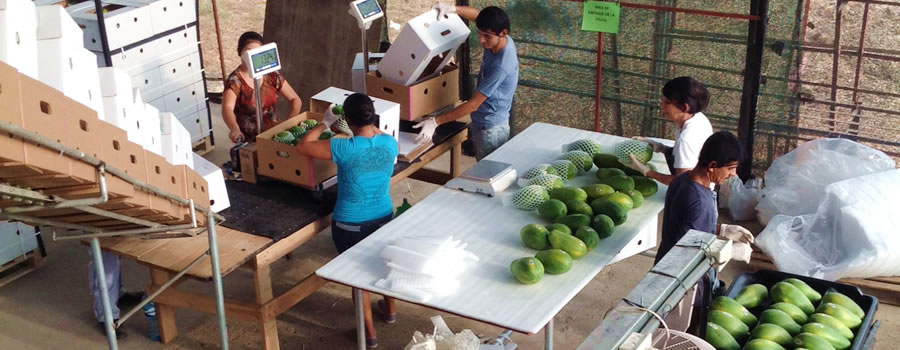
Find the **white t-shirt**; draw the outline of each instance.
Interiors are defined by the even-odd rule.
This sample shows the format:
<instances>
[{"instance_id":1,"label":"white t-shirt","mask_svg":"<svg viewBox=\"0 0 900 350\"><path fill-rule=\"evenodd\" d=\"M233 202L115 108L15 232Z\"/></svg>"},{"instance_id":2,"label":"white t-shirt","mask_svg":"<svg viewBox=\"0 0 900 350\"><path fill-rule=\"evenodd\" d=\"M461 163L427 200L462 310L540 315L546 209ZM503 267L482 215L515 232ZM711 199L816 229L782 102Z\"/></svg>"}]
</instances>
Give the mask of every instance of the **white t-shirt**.
<instances>
[{"instance_id":1,"label":"white t-shirt","mask_svg":"<svg viewBox=\"0 0 900 350\"><path fill-rule=\"evenodd\" d=\"M673 149L674 162L673 167L676 169L692 169L697 165L699 154L704 143L713 132L711 124L706 116L702 113L695 113L693 117L686 121L681 129L676 130L675 137L675 143Z\"/></svg>"}]
</instances>

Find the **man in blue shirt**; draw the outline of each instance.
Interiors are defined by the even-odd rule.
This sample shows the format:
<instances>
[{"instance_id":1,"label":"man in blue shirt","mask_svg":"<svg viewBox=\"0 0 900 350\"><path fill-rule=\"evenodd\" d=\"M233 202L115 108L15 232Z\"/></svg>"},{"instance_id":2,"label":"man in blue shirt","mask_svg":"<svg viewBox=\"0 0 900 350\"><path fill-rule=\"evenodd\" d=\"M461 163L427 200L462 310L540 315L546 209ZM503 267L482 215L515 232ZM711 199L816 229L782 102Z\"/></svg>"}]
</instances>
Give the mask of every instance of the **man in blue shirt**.
<instances>
[{"instance_id":1,"label":"man in blue shirt","mask_svg":"<svg viewBox=\"0 0 900 350\"><path fill-rule=\"evenodd\" d=\"M480 160L498 148L509 139L509 113L518 82L519 67L515 44L509 35L510 25L509 18L502 9L493 6L480 10L466 6L454 6L438 2L434 7L439 13L438 19L446 14L455 13L464 19L475 21L478 32L479 41L485 50L475 92L471 99L447 113L434 117L428 117L413 127L422 129L417 138L418 142L429 141L438 125L454 121L466 115L471 115L472 122L469 131L469 135L474 147L476 159Z\"/></svg>"}]
</instances>

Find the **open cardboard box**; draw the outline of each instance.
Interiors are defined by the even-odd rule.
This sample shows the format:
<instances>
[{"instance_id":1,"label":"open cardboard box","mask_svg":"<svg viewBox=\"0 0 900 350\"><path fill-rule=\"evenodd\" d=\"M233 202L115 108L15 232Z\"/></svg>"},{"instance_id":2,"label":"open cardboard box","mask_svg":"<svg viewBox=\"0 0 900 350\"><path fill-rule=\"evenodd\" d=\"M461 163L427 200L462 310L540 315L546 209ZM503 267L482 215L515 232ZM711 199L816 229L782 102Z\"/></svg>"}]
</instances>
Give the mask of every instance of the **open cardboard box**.
<instances>
[{"instance_id":1,"label":"open cardboard box","mask_svg":"<svg viewBox=\"0 0 900 350\"><path fill-rule=\"evenodd\" d=\"M307 119L313 119L321 122L324 117L323 114L304 112L277 125L258 135L256 140L258 161L257 174L281 180L308 188L315 188L321 183L337 174L337 165L330 160L312 159L300 154L296 146L276 142L272 140L275 135L292 127Z\"/></svg>"},{"instance_id":2,"label":"open cardboard box","mask_svg":"<svg viewBox=\"0 0 900 350\"><path fill-rule=\"evenodd\" d=\"M368 95L400 104L400 120L415 121L426 115L436 111L449 105L454 105L459 99L459 68L454 65L446 65L439 75L410 86L406 86L392 82L384 78L377 72L370 72L367 77L366 84Z\"/></svg>"}]
</instances>

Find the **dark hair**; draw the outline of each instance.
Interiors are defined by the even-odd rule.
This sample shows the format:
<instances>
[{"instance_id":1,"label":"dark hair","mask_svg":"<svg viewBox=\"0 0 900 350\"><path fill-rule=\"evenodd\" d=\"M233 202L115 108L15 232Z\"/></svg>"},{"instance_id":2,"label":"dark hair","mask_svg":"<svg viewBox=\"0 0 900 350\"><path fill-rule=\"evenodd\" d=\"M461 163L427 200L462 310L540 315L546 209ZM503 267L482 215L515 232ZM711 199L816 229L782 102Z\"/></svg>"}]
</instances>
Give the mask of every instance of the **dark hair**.
<instances>
[{"instance_id":1,"label":"dark hair","mask_svg":"<svg viewBox=\"0 0 900 350\"><path fill-rule=\"evenodd\" d=\"M732 162L743 160L744 156L742 147L735 135L727 131L721 131L713 134L705 141L700 152L698 159L697 167L707 167L711 162L715 162L717 167L722 167Z\"/></svg>"},{"instance_id":2,"label":"dark hair","mask_svg":"<svg viewBox=\"0 0 900 350\"><path fill-rule=\"evenodd\" d=\"M346 98L343 104L344 115L349 125L357 126L358 127L376 124L379 116L376 114L373 102L367 95L360 93L354 93Z\"/></svg>"},{"instance_id":3,"label":"dark hair","mask_svg":"<svg viewBox=\"0 0 900 350\"><path fill-rule=\"evenodd\" d=\"M477 29L484 31L488 31L499 35L504 30L510 31L510 19L504 11L498 7L494 6L489 6L480 11L475 21Z\"/></svg>"},{"instance_id":4,"label":"dark hair","mask_svg":"<svg viewBox=\"0 0 900 350\"><path fill-rule=\"evenodd\" d=\"M669 81L665 84L662 90L663 95L680 109L686 104L689 108L689 111L681 110L692 114L702 112L707 106L709 102L709 94L707 89L704 85L692 78L687 76L675 78Z\"/></svg>"},{"instance_id":5,"label":"dark hair","mask_svg":"<svg viewBox=\"0 0 900 350\"><path fill-rule=\"evenodd\" d=\"M260 43L260 44L264 43L263 36L255 31L249 31L244 33L239 37L237 49L238 55L240 55L244 48L251 42L256 41Z\"/></svg>"}]
</instances>

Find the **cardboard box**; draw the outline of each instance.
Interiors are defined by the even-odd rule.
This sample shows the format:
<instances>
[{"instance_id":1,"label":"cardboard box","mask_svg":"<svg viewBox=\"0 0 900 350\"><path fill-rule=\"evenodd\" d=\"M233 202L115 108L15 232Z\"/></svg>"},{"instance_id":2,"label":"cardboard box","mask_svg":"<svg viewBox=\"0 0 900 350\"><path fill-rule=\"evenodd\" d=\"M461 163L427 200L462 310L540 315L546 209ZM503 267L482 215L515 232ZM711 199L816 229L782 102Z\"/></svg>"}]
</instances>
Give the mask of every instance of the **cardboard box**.
<instances>
[{"instance_id":1,"label":"cardboard box","mask_svg":"<svg viewBox=\"0 0 900 350\"><path fill-rule=\"evenodd\" d=\"M207 182L207 190L209 194L209 208L215 212L219 212L230 207L230 202L227 191L223 174L221 169L201 156L194 153L194 170Z\"/></svg>"},{"instance_id":2,"label":"cardboard box","mask_svg":"<svg viewBox=\"0 0 900 350\"><path fill-rule=\"evenodd\" d=\"M183 26L190 23L196 22L196 1L174 0L111 0L111 2L134 7L149 7L153 32L153 34L161 34L171 29Z\"/></svg>"},{"instance_id":3,"label":"cardboard box","mask_svg":"<svg viewBox=\"0 0 900 350\"><path fill-rule=\"evenodd\" d=\"M379 129L383 132L394 137L399 142L399 134L400 104L375 97L371 97L376 112L379 116ZM330 104L342 104L346 98L355 92L349 91L334 87L330 87L311 97L310 107L310 111L314 113L323 114L326 112Z\"/></svg>"},{"instance_id":4,"label":"cardboard box","mask_svg":"<svg viewBox=\"0 0 900 350\"><path fill-rule=\"evenodd\" d=\"M195 170L185 167L186 180L185 183L187 190L187 197L195 201L195 206L209 208L210 204L209 198L208 185L205 179L198 173ZM193 154L192 156L192 162L193 160Z\"/></svg>"},{"instance_id":5,"label":"cardboard box","mask_svg":"<svg viewBox=\"0 0 900 350\"><path fill-rule=\"evenodd\" d=\"M132 86L135 88L140 90L143 101L152 101L162 97L164 92L161 78L159 68L152 68L148 70L140 73L131 75Z\"/></svg>"},{"instance_id":6,"label":"cardboard box","mask_svg":"<svg viewBox=\"0 0 900 350\"><path fill-rule=\"evenodd\" d=\"M363 62L364 57L362 52L356 54L351 70L352 82L352 91L366 94L364 81L365 73ZM369 53L369 71L372 72L376 71L378 63L382 60L385 55L384 53Z\"/></svg>"},{"instance_id":7,"label":"cardboard box","mask_svg":"<svg viewBox=\"0 0 900 350\"><path fill-rule=\"evenodd\" d=\"M140 106L140 110L136 110L136 106L133 105L131 96L126 95L115 95L113 96L103 97L103 103L104 111L103 120L118 127L119 128L128 132L133 131L136 126L137 118L143 109L143 105Z\"/></svg>"},{"instance_id":8,"label":"cardboard box","mask_svg":"<svg viewBox=\"0 0 900 350\"><path fill-rule=\"evenodd\" d=\"M182 198L187 196L185 184L185 176L184 172L179 172L177 167L171 165L162 157L145 149L144 154L144 158L147 170L149 185L153 186L169 194ZM157 210L173 215L177 218L182 217L183 211L183 207L163 198L151 194L150 199L150 204L152 209Z\"/></svg>"},{"instance_id":9,"label":"cardboard box","mask_svg":"<svg viewBox=\"0 0 900 350\"><path fill-rule=\"evenodd\" d=\"M454 105L459 99L459 67L447 65L443 70L441 74L411 86L405 86L397 84L378 76L378 72L370 72L367 81L367 95L394 102L400 104L400 119L414 121L426 115L436 111L449 105Z\"/></svg>"},{"instance_id":10,"label":"cardboard box","mask_svg":"<svg viewBox=\"0 0 900 350\"><path fill-rule=\"evenodd\" d=\"M44 40L59 39L71 47L83 48L83 36L82 31L78 24L73 20L64 7L58 4L51 5L36 6L37 24L36 40Z\"/></svg>"},{"instance_id":11,"label":"cardboard box","mask_svg":"<svg viewBox=\"0 0 900 350\"><path fill-rule=\"evenodd\" d=\"M241 168L241 176L244 181L250 183L257 183L258 180L257 175L258 158L257 153L257 146L254 142L238 150Z\"/></svg>"},{"instance_id":12,"label":"cardboard box","mask_svg":"<svg viewBox=\"0 0 900 350\"><path fill-rule=\"evenodd\" d=\"M165 111L177 114L178 115L189 115L195 113L197 110L197 92L195 88L196 84L193 83L188 86L164 95L163 99L165 103Z\"/></svg>"},{"instance_id":13,"label":"cardboard box","mask_svg":"<svg viewBox=\"0 0 900 350\"><path fill-rule=\"evenodd\" d=\"M104 67L98 69L102 95L103 97L122 96L128 98L129 100L133 99L133 88L131 82L131 77L124 70L114 67Z\"/></svg>"},{"instance_id":14,"label":"cardboard box","mask_svg":"<svg viewBox=\"0 0 900 350\"><path fill-rule=\"evenodd\" d=\"M37 18L35 14L35 4L28 0L0 0L0 61L5 62L22 73L38 80L37 43L36 35L37 23Z\"/></svg>"},{"instance_id":15,"label":"cardboard box","mask_svg":"<svg viewBox=\"0 0 900 350\"><path fill-rule=\"evenodd\" d=\"M300 154L295 146L285 144L272 141L272 137L279 132L286 130L309 118L321 121L324 116L320 114L304 112L277 125L257 136L258 165L257 170L258 174L281 180L308 188L314 188L321 183L337 174L337 165L329 160L322 160L309 158Z\"/></svg>"},{"instance_id":16,"label":"cardboard box","mask_svg":"<svg viewBox=\"0 0 900 350\"><path fill-rule=\"evenodd\" d=\"M97 112L99 119L104 120L104 111L99 76L99 70L93 55L90 51L83 49L79 49L75 55L77 62L77 66L81 77L79 81L67 81L66 86L65 95L83 104Z\"/></svg>"},{"instance_id":17,"label":"cardboard box","mask_svg":"<svg viewBox=\"0 0 900 350\"><path fill-rule=\"evenodd\" d=\"M116 50L153 36L152 26L150 16L150 11L148 7L132 7L104 2L103 7L107 38L110 51ZM84 47L92 51L101 52L102 46L96 10L93 2L85 2L77 5L68 7L67 10L75 21L83 28Z\"/></svg>"},{"instance_id":18,"label":"cardboard box","mask_svg":"<svg viewBox=\"0 0 900 350\"><path fill-rule=\"evenodd\" d=\"M162 146L163 155L170 164L177 166L184 165L192 169L193 165L192 146L190 133L174 115L170 113L160 113L162 133Z\"/></svg>"},{"instance_id":19,"label":"cardboard box","mask_svg":"<svg viewBox=\"0 0 900 350\"><path fill-rule=\"evenodd\" d=\"M164 88L164 94L170 92L182 89L191 86L197 81L202 79L202 71L199 52L196 50L187 55L179 58L169 63L161 65L159 69L160 73L161 83Z\"/></svg>"},{"instance_id":20,"label":"cardboard box","mask_svg":"<svg viewBox=\"0 0 900 350\"><path fill-rule=\"evenodd\" d=\"M15 67L11 66L4 62L0 62L0 120L7 122L19 127L23 126L22 115L21 97L19 83L19 73Z\"/></svg>"},{"instance_id":21,"label":"cardboard box","mask_svg":"<svg viewBox=\"0 0 900 350\"><path fill-rule=\"evenodd\" d=\"M162 138L160 124L160 113L156 112L155 108L145 105L146 113L139 117L137 125L137 132L140 136L141 144L145 149L163 157Z\"/></svg>"},{"instance_id":22,"label":"cardboard box","mask_svg":"<svg viewBox=\"0 0 900 350\"><path fill-rule=\"evenodd\" d=\"M438 20L438 10L431 10L410 20L404 26L378 66L378 70L387 80L400 85L407 86L432 78L439 73L455 54L457 48L467 40L470 33L469 28L458 15L446 15Z\"/></svg>"}]
</instances>

